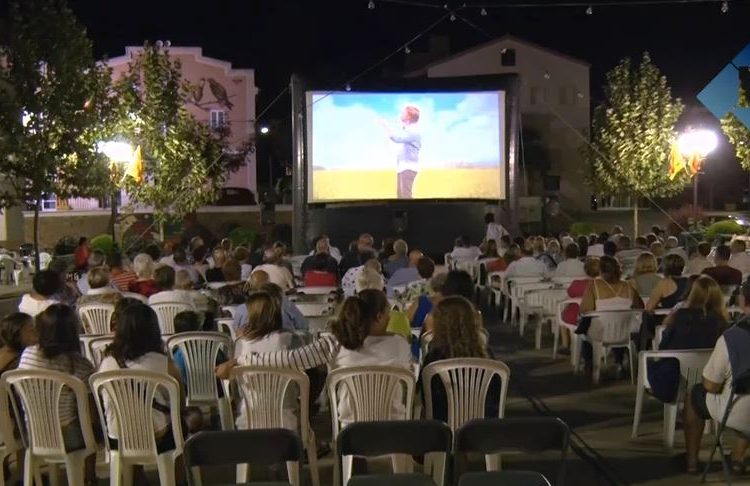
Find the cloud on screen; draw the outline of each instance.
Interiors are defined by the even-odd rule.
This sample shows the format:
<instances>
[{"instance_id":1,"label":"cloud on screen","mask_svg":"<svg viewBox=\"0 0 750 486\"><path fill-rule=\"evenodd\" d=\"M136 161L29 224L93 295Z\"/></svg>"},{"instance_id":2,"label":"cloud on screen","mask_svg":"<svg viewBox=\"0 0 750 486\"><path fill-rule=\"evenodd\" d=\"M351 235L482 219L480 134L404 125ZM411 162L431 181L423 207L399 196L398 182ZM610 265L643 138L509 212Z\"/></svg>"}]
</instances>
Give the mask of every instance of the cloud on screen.
<instances>
[{"instance_id":1,"label":"cloud on screen","mask_svg":"<svg viewBox=\"0 0 750 486\"><path fill-rule=\"evenodd\" d=\"M498 166L502 157L500 127L501 106L496 92L478 92L474 93L418 93L410 94L388 93L336 93L326 96L315 94L313 107L312 154L313 166L328 169L395 169L398 145L389 139L378 120L384 120L396 134L401 130L400 113L405 105L416 105L420 110L420 119L417 125L422 141L419 159L420 166L454 166L458 164L474 164L485 167Z\"/></svg>"}]
</instances>

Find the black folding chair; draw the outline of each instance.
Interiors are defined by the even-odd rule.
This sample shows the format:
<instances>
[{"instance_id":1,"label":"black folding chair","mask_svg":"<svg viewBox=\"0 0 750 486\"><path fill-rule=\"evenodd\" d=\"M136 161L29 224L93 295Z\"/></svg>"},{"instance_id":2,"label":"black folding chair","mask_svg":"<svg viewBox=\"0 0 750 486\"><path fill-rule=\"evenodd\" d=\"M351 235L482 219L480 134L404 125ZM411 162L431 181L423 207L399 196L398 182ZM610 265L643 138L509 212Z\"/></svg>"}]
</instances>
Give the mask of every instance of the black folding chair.
<instances>
[{"instance_id":1,"label":"black folding chair","mask_svg":"<svg viewBox=\"0 0 750 486\"><path fill-rule=\"evenodd\" d=\"M725 452L722 442L722 436L725 430L732 430L746 440L750 441L750 435L738 430L728 427L727 422L733 408L740 399L750 395L750 370L732 379L730 398L724 414L718 428L716 435L715 442L701 478L701 482L705 482L717 449L719 450L726 482L727 485L731 486L732 473L730 461Z\"/></svg>"},{"instance_id":2,"label":"black folding chair","mask_svg":"<svg viewBox=\"0 0 750 486\"><path fill-rule=\"evenodd\" d=\"M488 465L494 463L499 454L503 452L514 452L537 453L545 451L556 450L560 451L560 462L555 485L560 486L564 485L566 459L569 443L570 432L568 427L561 419L549 417L534 417L532 418L489 418L473 420L465 424L456 434L455 453L467 453L471 452L480 453L486 456Z\"/></svg>"},{"instance_id":3,"label":"black folding chair","mask_svg":"<svg viewBox=\"0 0 750 486\"><path fill-rule=\"evenodd\" d=\"M491 472L475 472L463 474L458 482L459 486L550 486L550 484L542 474L530 471L493 471Z\"/></svg>"},{"instance_id":4,"label":"black folding chair","mask_svg":"<svg viewBox=\"0 0 750 486\"><path fill-rule=\"evenodd\" d=\"M445 481L445 466L452 443L452 432L445 422L434 420L409 420L399 421L358 422L349 424L339 434L337 440L337 455L341 468L342 484L346 486L374 486L379 485L398 486L402 485L417 486L442 486ZM425 456L425 471L431 469L432 475L412 473L412 457L406 457L402 465L406 472L389 475L351 476L353 456L371 457L382 456L391 454L398 454L410 456Z\"/></svg>"},{"instance_id":5,"label":"black folding chair","mask_svg":"<svg viewBox=\"0 0 750 486\"><path fill-rule=\"evenodd\" d=\"M274 482L250 483L259 486L300 486L299 466L303 457L303 449L299 436L293 431L286 429L255 429L250 430L208 431L201 432L191 437L185 442L184 453L189 486L216 484L201 480L200 470L201 466L214 466L248 464L268 465L286 463L290 482Z\"/></svg>"}]
</instances>

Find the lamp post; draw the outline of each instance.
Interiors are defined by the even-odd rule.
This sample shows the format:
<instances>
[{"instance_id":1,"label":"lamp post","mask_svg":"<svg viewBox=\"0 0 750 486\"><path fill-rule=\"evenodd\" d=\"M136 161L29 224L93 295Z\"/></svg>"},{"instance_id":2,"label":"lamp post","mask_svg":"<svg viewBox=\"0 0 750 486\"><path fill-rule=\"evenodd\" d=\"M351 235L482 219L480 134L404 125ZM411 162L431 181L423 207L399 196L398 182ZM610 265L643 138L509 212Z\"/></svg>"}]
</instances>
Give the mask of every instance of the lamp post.
<instances>
[{"instance_id":1,"label":"lamp post","mask_svg":"<svg viewBox=\"0 0 750 486\"><path fill-rule=\"evenodd\" d=\"M114 244L116 240L115 228L117 215L117 186L115 182L115 177L117 173L116 167L120 164L131 162L134 158L134 149L131 144L123 141L104 141L97 144L97 150L105 155L110 160L113 186L111 197L111 202L112 238Z\"/></svg>"},{"instance_id":2,"label":"lamp post","mask_svg":"<svg viewBox=\"0 0 750 486\"><path fill-rule=\"evenodd\" d=\"M694 160L698 165L690 170L693 170L693 213L697 215L698 195L698 178L700 171L700 165L703 161L718 145L718 138L715 132L707 129L689 129L681 134L678 139L678 147L681 155L692 163Z\"/></svg>"}]
</instances>

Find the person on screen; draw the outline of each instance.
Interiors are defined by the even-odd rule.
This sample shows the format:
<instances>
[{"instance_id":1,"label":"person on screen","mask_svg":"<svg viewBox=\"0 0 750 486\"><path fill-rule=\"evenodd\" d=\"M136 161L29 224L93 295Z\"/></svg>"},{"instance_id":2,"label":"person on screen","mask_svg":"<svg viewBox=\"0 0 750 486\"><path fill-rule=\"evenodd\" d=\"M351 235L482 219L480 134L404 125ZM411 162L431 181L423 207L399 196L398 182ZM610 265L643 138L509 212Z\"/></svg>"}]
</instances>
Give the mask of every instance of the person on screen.
<instances>
[{"instance_id":1,"label":"person on screen","mask_svg":"<svg viewBox=\"0 0 750 486\"><path fill-rule=\"evenodd\" d=\"M419 122L420 110L416 107L412 105L406 105L403 110L400 117L402 124L402 130L399 132L393 131L383 120L382 124L389 136L390 140L401 145L400 149L397 156L397 194L399 199L412 199L412 188L418 172L419 152L421 148L421 136L417 131L415 125Z\"/></svg>"}]
</instances>

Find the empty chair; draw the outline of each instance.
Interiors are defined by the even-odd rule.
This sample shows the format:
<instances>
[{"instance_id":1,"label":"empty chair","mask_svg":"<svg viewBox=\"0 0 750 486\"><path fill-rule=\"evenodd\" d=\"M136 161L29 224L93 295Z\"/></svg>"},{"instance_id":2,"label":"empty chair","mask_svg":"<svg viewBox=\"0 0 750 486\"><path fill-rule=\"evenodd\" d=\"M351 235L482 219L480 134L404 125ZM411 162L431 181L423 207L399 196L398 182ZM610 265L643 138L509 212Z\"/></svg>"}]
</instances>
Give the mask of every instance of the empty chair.
<instances>
[{"instance_id":1,"label":"empty chair","mask_svg":"<svg viewBox=\"0 0 750 486\"><path fill-rule=\"evenodd\" d=\"M550 486L549 481L540 473L529 471L495 471L491 472L473 472L464 474L460 477L458 485L461 486Z\"/></svg>"},{"instance_id":2,"label":"empty chair","mask_svg":"<svg viewBox=\"0 0 750 486\"><path fill-rule=\"evenodd\" d=\"M23 445L19 439L15 436L14 429L14 423L10 413L11 407L9 399L9 395L5 387L0 387L0 467L5 464L5 460L13 454L23 449ZM5 486L4 474L0 473L0 486Z\"/></svg>"},{"instance_id":3,"label":"empty chair","mask_svg":"<svg viewBox=\"0 0 750 486\"><path fill-rule=\"evenodd\" d=\"M566 455L569 445L569 428L564 422L557 418L547 417L535 417L531 418L497 418L472 420L463 425L456 434L455 447L456 452L466 453L473 452L485 455L487 470L499 470L499 464L497 460L501 452L521 452L533 454L551 450L560 452L560 458L557 475L556 486L564 485Z\"/></svg>"},{"instance_id":4,"label":"empty chair","mask_svg":"<svg viewBox=\"0 0 750 486\"><path fill-rule=\"evenodd\" d=\"M108 447L110 466L110 481L112 485L132 484L132 465L157 465L160 485L175 486L175 460L183 451L183 438L180 420L180 398L178 381L170 376L150 371L130 369L98 372L90 376L91 387L106 437L117 439L117 448ZM160 439L163 444L174 445L162 450L157 442L153 417L156 412L155 399L158 393L163 397L165 392L168 402L169 425L166 434L172 434L173 444L169 444L169 439L166 435Z\"/></svg>"},{"instance_id":5,"label":"empty chair","mask_svg":"<svg viewBox=\"0 0 750 486\"><path fill-rule=\"evenodd\" d=\"M201 466L237 465L249 463L263 465L286 463L289 479L289 483L271 483L280 486L285 485L300 486L299 466L303 458L303 450L299 435L287 429L271 429L212 431L204 431L192 436L186 441L184 450L185 462L188 473L188 481L191 486L200 486L204 484L201 478L200 470ZM269 486L270 483L262 483Z\"/></svg>"},{"instance_id":6,"label":"empty chair","mask_svg":"<svg viewBox=\"0 0 750 486\"><path fill-rule=\"evenodd\" d=\"M177 314L184 311L194 311L194 307L183 302L165 302L163 303L157 303L149 305L157 315L159 325L162 334L174 334L174 319Z\"/></svg>"},{"instance_id":7,"label":"empty chair","mask_svg":"<svg viewBox=\"0 0 750 486\"><path fill-rule=\"evenodd\" d=\"M24 484L31 485L42 461L50 464L50 475L56 479L59 463L65 465L69 485L84 485L85 458L95 453L97 449L90 418L88 389L85 383L72 375L49 370L23 370L5 371L0 380L3 395L8 396L13 391L22 404L26 427L28 444L25 455L24 476ZM64 387L74 392L77 409L77 416L83 441L83 447L70 452L66 451L60 414L61 397ZM20 417L20 411L16 409L16 416Z\"/></svg>"},{"instance_id":8,"label":"empty chair","mask_svg":"<svg viewBox=\"0 0 750 486\"><path fill-rule=\"evenodd\" d=\"M89 304L79 307L78 311L85 334L99 335L111 333L110 321L115 309L114 305L110 304Z\"/></svg>"},{"instance_id":9,"label":"empty chair","mask_svg":"<svg viewBox=\"0 0 750 486\"><path fill-rule=\"evenodd\" d=\"M167 344L170 354L174 358L176 350L180 351L185 368L186 406L214 406L218 408L220 416L222 429L227 430L232 428L231 400L227 393L220 393L220 387L215 375L215 370L220 354L227 360L232 354L232 345L231 338L223 333L203 332L187 332L174 335L168 339Z\"/></svg>"},{"instance_id":10,"label":"empty chair","mask_svg":"<svg viewBox=\"0 0 750 486\"><path fill-rule=\"evenodd\" d=\"M299 435L307 454L313 486L320 486L317 459L317 449L315 435L309 423L309 379L307 375L297 370L269 368L250 366L243 366L232 369L231 378L236 384L244 403L245 426L250 429L288 428L290 425L285 400L287 393L296 394L299 407L298 417ZM247 467L241 464L237 469L238 483L247 481Z\"/></svg>"},{"instance_id":11,"label":"empty chair","mask_svg":"<svg viewBox=\"0 0 750 486\"><path fill-rule=\"evenodd\" d=\"M386 485L443 485L445 481L445 463L452 446L452 434L449 427L444 422L433 420L405 420L401 421L385 421L357 422L347 425L339 434L336 441L337 447L337 459L342 462L342 484L347 486ZM407 455L403 461L393 462L404 469L393 475L359 476L351 477L353 456L375 457L389 454ZM425 464L432 463L432 478L424 474L414 474L411 456L425 455Z\"/></svg>"},{"instance_id":12,"label":"empty chair","mask_svg":"<svg viewBox=\"0 0 750 486\"><path fill-rule=\"evenodd\" d=\"M426 418L436 418L434 414L435 405L433 401L433 378L438 377L445 390L447 422L455 433L466 421L485 417L485 407L490 390L490 386L493 378L498 377L501 385L498 394L497 412L499 417L503 417L510 373L508 366L502 362L483 358L457 358L437 361L426 366L422 372L422 381Z\"/></svg>"}]
</instances>

